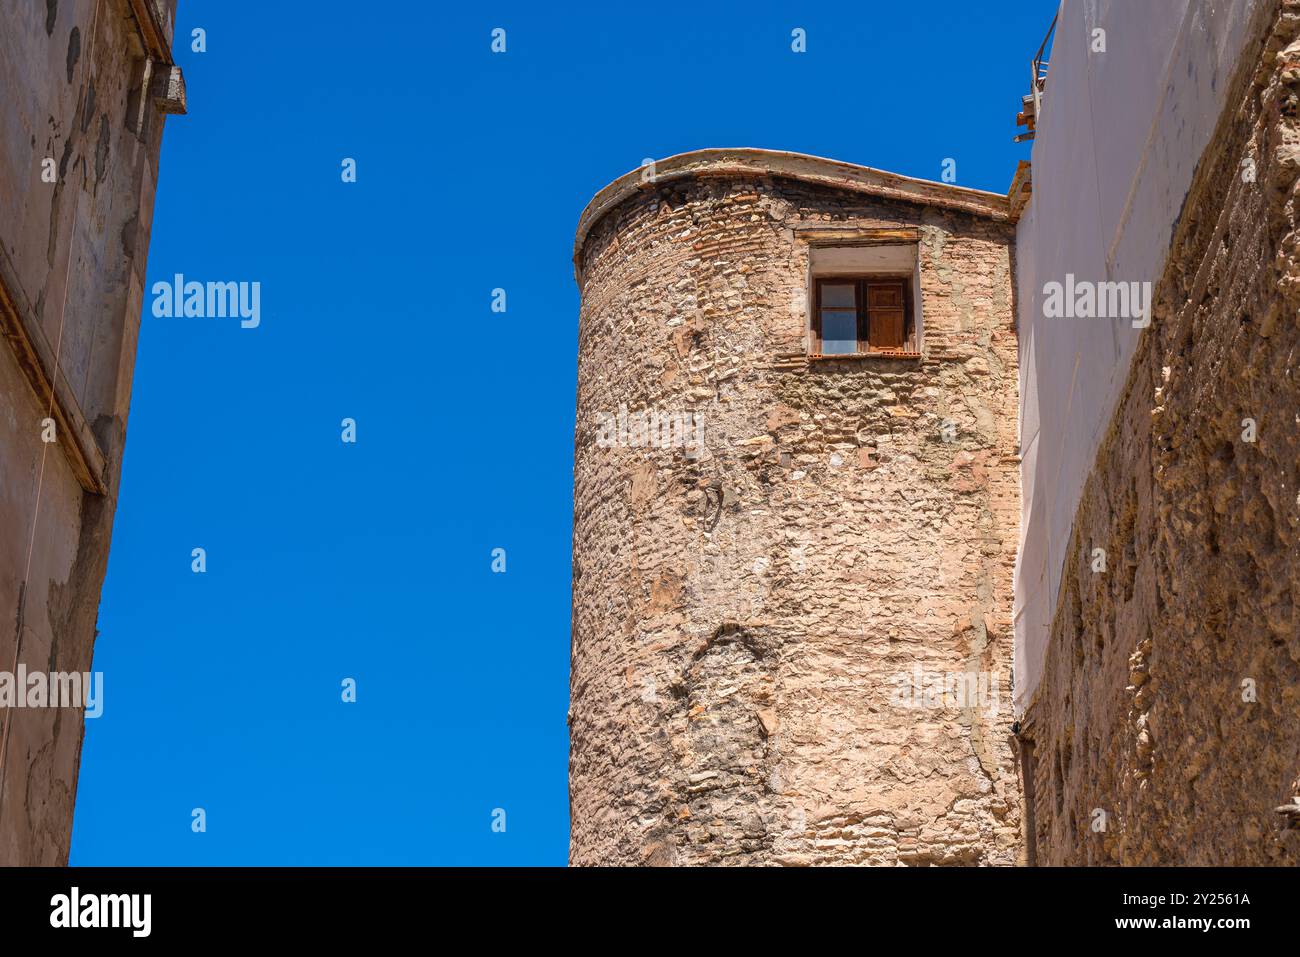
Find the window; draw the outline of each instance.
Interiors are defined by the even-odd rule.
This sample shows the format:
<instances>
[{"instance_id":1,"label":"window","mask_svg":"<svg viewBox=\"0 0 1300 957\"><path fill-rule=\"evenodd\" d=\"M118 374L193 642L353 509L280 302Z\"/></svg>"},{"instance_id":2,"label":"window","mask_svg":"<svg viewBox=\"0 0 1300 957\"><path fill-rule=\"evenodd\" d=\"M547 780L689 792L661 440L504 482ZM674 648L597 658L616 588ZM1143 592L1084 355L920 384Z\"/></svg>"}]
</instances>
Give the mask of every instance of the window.
<instances>
[{"instance_id":1,"label":"window","mask_svg":"<svg viewBox=\"0 0 1300 957\"><path fill-rule=\"evenodd\" d=\"M814 355L887 354L912 354L916 347L909 347L914 335L911 305L911 277L873 275L869 276L828 276L815 278L815 297L812 327Z\"/></svg>"}]
</instances>

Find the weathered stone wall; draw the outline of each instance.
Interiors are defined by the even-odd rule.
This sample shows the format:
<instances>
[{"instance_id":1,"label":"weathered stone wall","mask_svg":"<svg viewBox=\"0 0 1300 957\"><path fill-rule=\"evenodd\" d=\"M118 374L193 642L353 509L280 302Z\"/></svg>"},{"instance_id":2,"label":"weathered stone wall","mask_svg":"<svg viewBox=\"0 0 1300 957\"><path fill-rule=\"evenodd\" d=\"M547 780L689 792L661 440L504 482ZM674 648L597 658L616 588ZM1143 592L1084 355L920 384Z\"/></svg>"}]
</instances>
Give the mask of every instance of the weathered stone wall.
<instances>
[{"instance_id":1,"label":"weathered stone wall","mask_svg":"<svg viewBox=\"0 0 1300 957\"><path fill-rule=\"evenodd\" d=\"M600 218L580 249L581 317L576 439L571 744L572 863L580 864L1012 864L1021 847L1018 770L1010 745L1011 578L1019 507L1016 465L1017 356L1011 287L1012 228L1005 222L780 178L724 176L673 181L643 191ZM810 247L794 227L815 222L919 229L926 358L808 361L804 356ZM705 447L695 456L678 447L602 447L599 415L622 408L702 415ZM919 665L926 673L982 672L995 678L999 710L900 707L893 678Z\"/></svg>"},{"instance_id":2,"label":"weathered stone wall","mask_svg":"<svg viewBox=\"0 0 1300 957\"><path fill-rule=\"evenodd\" d=\"M91 666L97 611L108 551L130 396L163 120L147 83L150 52L128 0L25 0L4 5L0 19L0 274L5 345L0 345L0 614L0 672L88 671ZM0 865L64 863L68 853L83 725L80 709L42 708L0 709L0 726L7 731L0 749ZM61 425L74 410L101 459L92 476L107 494L87 492L67 453L73 439ZM176 2L149 4L169 43ZM42 442L42 420L52 415L60 420L57 443ZM38 379L58 380L62 395L55 403ZM46 159L54 160L55 180L42 178Z\"/></svg>"},{"instance_id":3,"label":"weathered stone wall","mask_svg":"<svg viewBox=\"0 0 1300 957\"><path fill-rule=\"evenodd\" d=\"M1034 763L1034 828L1038 861L1046 864L1245 865L1300 863L1300 837L1274 809L1291 801L1300 769L1300 392L1296 363L1300 355L1300 212L1297 208L1300 141L1300 4L1291 1L1265 10L1264 29L1248 48L1219 126L1186 201L1155 299L1154 321L1140 342L1128 384L1081 498L1042 681L1025 717ZM1095 548L1106 550L1106 571L1093 571ZM1248 418L1258 430L1250 442Z\"/></svg>"}]
</instances>

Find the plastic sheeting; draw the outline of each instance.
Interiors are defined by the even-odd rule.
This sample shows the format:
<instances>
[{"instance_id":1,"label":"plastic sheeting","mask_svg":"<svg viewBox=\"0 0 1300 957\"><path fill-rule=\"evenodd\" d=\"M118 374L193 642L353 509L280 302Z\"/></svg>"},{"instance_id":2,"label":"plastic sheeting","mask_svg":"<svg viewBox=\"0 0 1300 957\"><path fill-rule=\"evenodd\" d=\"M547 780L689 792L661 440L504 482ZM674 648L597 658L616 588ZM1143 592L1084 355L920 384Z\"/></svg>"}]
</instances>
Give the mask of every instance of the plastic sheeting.
<instances>
[{"instance_id":1,"label":"plastic sheeting","mask_svg":"<svg viewBox=\"0 0 1300 957\"><path fill-rule=\"evenodd\" d=\"M1075 281L1158 281L1197 162L1208 144L1259 0L1063 0L1053 43L1045 99L1032 150L1033 196L1019 223L1017 237L1021 407L1022 495L1021 540L1015 575L1015 708L1020 713L1039 683L1077 504L1127 376L1140 331L1127 319L1044 318L1045 283Z\"/></svg>"}]
</instances>

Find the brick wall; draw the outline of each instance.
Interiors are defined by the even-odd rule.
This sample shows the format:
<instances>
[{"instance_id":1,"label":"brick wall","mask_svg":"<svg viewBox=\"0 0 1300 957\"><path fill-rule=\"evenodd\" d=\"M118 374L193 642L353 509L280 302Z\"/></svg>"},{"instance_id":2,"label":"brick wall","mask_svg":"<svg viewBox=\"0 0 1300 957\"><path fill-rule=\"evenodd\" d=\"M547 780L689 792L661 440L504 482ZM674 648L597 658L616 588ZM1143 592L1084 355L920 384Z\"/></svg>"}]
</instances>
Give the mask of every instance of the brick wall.
<instances>
[{"instance_id":1,"label":"brick wall","mask_svg":"<svg viewBox=\"0 0 1300 957\"><path fill-rule=\"evenodd\" d=\"M1013 233L1007 222L782 178L724 176L678 180L638 192L597 221L578 253L582 297L576 439L571 744L572 862L580 864L1015 863L1021 850L1018 769L1010 743L1011 581L1019 506L1016 464L1017 355L1011 287ZM816 222L919 229L926 358L810 361L804 358L809 249L798 227ZM701 415L705 447L602 447L600 414L621 410ZM894 678L919 666L926 676L981 671L996 687L993 708L902 708Z\"/></svg>"}]
</instances>

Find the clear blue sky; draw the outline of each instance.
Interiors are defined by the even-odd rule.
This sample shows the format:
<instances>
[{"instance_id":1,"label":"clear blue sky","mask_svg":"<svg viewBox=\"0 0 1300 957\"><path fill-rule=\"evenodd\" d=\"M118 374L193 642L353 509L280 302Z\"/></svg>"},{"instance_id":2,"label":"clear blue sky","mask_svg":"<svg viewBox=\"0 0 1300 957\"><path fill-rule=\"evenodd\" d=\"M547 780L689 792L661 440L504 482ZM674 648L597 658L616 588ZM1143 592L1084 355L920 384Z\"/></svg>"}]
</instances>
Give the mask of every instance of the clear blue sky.
<instances>
[{"instance_id":1,"label":"clear blue sky","mask_svg":"<svg viewBox=\"0 0 1300 957\"><path fill-rule=\"evenodd\" d=\"M1013 144L1014 116L1055 0L823 4L647 4L235 3L181 0L175 53L187 76L189 115L167 120L148 278L261 282L261 326L243 330L236 319L154 318L146 296L123 478L93 666L104 673L104 716L86 723L71 858L73 864L564 864L568 850L567 754L572 456L578 299L571 263L574 226L590 196L644 159L710 146L755 146L812 153L934 180L953 157L959 184L1004 192L1026 147ZM790 52L793 28L807 30L807 54ZM492 28L506 29L507 53L490 52ZM357 183L341 182L342 158L357 159ZM493 574L490 551L507 549L507 573ZM357 679L357 703L340 701L344 677ZM193 548L207 549L207 573L191 572ZM340 441L343 418L357 420L357 443ZM191 809L207 811L207 833L191 831ZM206 29L207 52L189 49L194 27ZM507 313L490 311L496 287L507 290ZM506 833L491 831L493 808L506 810Z\"/></svg>"}]
</instances>

